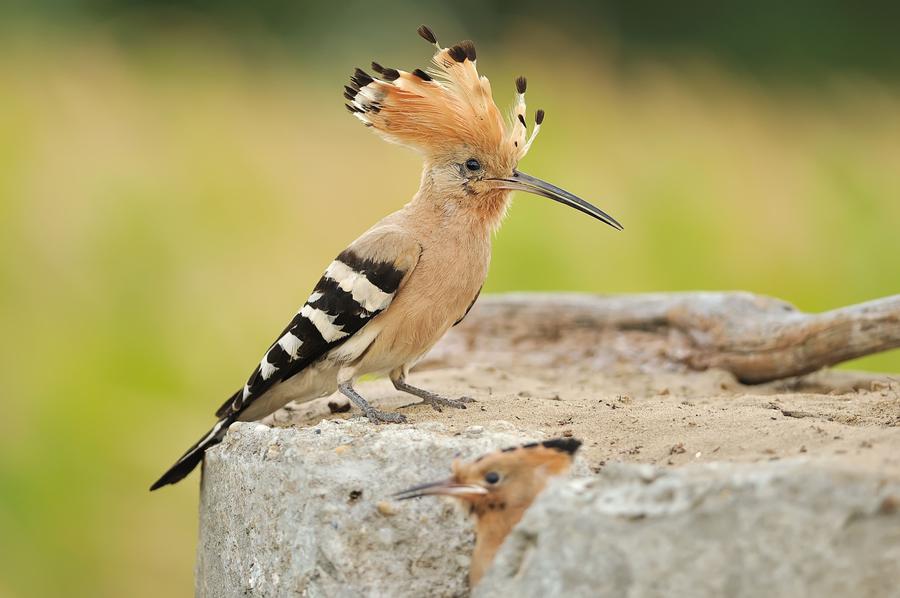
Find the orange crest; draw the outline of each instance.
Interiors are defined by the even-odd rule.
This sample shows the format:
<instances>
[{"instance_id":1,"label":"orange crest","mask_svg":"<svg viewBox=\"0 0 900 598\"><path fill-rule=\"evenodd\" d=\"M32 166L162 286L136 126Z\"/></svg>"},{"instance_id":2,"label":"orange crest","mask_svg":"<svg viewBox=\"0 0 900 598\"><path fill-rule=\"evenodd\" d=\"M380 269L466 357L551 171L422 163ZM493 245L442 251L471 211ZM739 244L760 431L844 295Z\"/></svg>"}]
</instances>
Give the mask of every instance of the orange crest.
<instances>
[{"instance_id":1,"label":"orange crest","mask_svg":"<svg viewBox=\"0 0 900 598\"><path fill-rule=\"evenodd\" d=\"M450 145L467 147L500 157L513 166L527 153L543 118L543 111L538 110L534 132L528 139L525 117L525 79L521 76L516 83L518 94L512 118L507 122L494 102L489 80L477 72L475 45L470 41L464 41L448 48L441 48L431 30L423 24L417 32L438 49L432 58L433 67L426 72L419 69L409 72L385 67L373 62L374 78L358 68L351 78L351 85L345 88L348 110L367 126L371 127L387 140L410 147L428 156L440 154Z\"/></svg>"}]
</instances>

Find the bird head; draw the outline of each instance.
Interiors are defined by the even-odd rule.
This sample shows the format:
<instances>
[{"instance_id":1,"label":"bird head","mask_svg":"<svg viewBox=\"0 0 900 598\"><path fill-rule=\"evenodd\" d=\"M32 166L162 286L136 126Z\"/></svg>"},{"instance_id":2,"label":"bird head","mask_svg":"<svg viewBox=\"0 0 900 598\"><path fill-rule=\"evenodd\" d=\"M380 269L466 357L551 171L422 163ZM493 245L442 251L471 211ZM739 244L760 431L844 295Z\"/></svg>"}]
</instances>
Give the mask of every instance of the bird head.
<instances>
[{"instance_id":1,"label":"bird head","mask_svg":"<svg viewBox=\"0 0 900 598\"><path fill-rule=\"evenodd\" d=\"M523 76L516 79L516 99L509 118L505 118L494 102L489 80L477 72L475 44L465 40L447 48L441 47L431 29L423 25L418 30L419 35L436 47L431 68L409 72L372 63L373 76L357 67L345 92L348 110L362 122L389 141L410 147L422 154L425 160L423 183L439 197L455 199L461 207L505 206L510 191L517 190L536 194L567 205L621 230L621 225L613 218L592 204L552 184L518 171L518 164L531 148L544 120L544 110L536 110L532 131L528 131L525 95L527 84Z\"/></svg>"},{"instance_id":2,"label":"bird head","mask_svg":"<svg viewBox=\"0 0 900 598\"><path fill-rule=\"evenodd\" d=\"M396 498L403 500L423 496L435 495L452 496L468 504L472 513L480 516L488 513L515 514L515 522L544 488L551 477L564 473L569 469L575 453L581 444L579 440L571 438L561 438L509 448L490 453L470 462L453 461L451 478L436 482L415 486L397 494Z\"/></svg>"}]
</instances>

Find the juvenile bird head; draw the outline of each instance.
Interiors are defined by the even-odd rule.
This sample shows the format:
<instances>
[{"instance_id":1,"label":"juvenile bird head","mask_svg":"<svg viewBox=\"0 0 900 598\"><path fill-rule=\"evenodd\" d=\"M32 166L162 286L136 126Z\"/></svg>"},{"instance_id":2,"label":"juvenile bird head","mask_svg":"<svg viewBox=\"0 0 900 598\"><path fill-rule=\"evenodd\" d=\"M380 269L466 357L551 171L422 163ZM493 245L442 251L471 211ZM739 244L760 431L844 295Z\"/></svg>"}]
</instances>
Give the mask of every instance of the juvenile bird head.
<instances>
[{"instance_id":1,"label":"juvenile bird head","mask_svg":"<svg viewBox=\"0 0 900 598\"><path fill-rule=\"evenodd\" d=\"M470 462L453 461L451 478L413 487L394 495L400 500L433 495L454 497L469 505L469 510L476 518L476 544L470 572L470 583L474 586L492 562L494 556L506 537L551 478L567 471L581 442L572 438L562 438L513 447L490 453Z\"/></svg>"},{"instance_id":2,"label":"juvenile bird head","mask_svg":"<svg viewBox=\"0 0 900 598\"><path fill-rule=\"evenodd\" d=\"M436 47L431 69L408 72L372 63L373 76L357 67L344 93L349 111L387 140L410 147L422 154L425 160L424 184L439 197L455 199L459 207L485 212L504 211L510 190L519 190L543 196L574 208L621 230L621 225L609 215L586 201L551 184L518 171L517 165L531 147L544 119L544 110L537 110L532 131L528 132L525 97L526 79L520 76L516 81L516 100L509 119L505 119L493 100L490 82L476 70L476 46L470 41L460 42L448 48L442 48L431 29L423 25L418 30L419 35Z\"/></svg>"},{"instance_id":3,"label":"juvenile bird head","mask_svg":"<svg viewBox=\"0 0 900 598\"><path fill-rule=\"evenodd\" d=\"M471 505L473 513L480 514L496 510L508 510L528 506L543 489L549 478L566 472L571 464L574 455L582 442L573 438L561 438L511 447L487 454L471 462L463 462L457 459L451 464L452 476L447 479L410 488L396 495L400 500L430 495L453 496Z\"/></svg>"}]
</instances>

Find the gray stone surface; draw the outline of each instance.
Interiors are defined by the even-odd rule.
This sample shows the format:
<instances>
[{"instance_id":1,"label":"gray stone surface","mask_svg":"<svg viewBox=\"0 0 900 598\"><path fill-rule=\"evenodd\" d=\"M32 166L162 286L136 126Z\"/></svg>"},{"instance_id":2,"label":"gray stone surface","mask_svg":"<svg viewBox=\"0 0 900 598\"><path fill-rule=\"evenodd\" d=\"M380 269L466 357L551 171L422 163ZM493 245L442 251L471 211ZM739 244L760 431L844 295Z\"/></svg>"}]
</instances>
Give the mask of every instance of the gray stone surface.
<instances>
[{"instance_id":1,"label":"gray stone surface","mask_svg":"<svg viewBox=\"0 0 900 598\"><path fill-rule=\"evenodd\" d=\"M504 544L493 567L474 593L476 597L606 596L636 598L681 596L702 597L900 597L900 484L867 474L830 470L799 460L748 465L714 464L667 470L635 465L610 467L597 477L556 483L539 498Z\"/></svg>"},{"instance_id":2,"label":"gray stone surface","mask_svg":"<svg viewBox=\"0 0 900 598\"><path fill-rule=\"evenodd\" d=\"M471 523L463 512L449 499L420 499L401 502L390 501L391 494L416 484L447 478L453 457L471 458L494 449L540 438L501 422L454 436L439 424L413 426L375 426L365 421L324 421L312 428L272 428L259 424L234 424L222 444L207 453L202 485L196 590L198 596L212 598L236 596L417 596L458 596L467 594L467 573L474 540Z\"/></svg>"},{"instance_id":3,"label":"gray stone surface","mask_svg":"<svg viewBox=\"0 0 900 598\"><path fill-rule=\"evenodd\" d=\"M575 466L576 479L561 479L543 494L505 544L493 568L475 592L478 597L535 596L711 597L900 596L900 482L870 473L840 471L802 460L744 464L712 463L665 469L644 465L611 464L594 477L583 462ZM467 515L448 498L392 502L389 495L410 485L445 478L453 457L470 458L497 448L541 437L501 422L455 435L438 423L382 427L355 421L324 421L312 428L271 428L258 424L235 424L222 444L208 453L202 485L196 595L204 597L255 596L464 596L473 535Z\"/></svg>"}]
</instances>

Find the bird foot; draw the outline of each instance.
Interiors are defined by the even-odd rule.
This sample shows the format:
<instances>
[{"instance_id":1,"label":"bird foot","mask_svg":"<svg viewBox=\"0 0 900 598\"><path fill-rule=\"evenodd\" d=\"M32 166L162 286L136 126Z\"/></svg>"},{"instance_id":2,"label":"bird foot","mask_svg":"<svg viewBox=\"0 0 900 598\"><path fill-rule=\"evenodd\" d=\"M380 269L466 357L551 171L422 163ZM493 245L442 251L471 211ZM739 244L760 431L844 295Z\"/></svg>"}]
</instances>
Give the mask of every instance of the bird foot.
<instances>
[{"instance_id":1,"label":"bird foot","mask_svg":"<svg viewBox=\"0 0 900 598\"><path fill-rule=\"evenodd\" d=\"M458 399L449 399L433 393L422 397L423 403L429 405L438 412L442 412L442 407L449 407L459 409L466 409L466 403L471 403L476 401L469 397L461 397Z\"/></svg>"},{"instance_id":2,"label":"bird foot","mask_svg":"<svg viewBox=\"0 0 900 598\"><path fill-rule=\"evenodd\" d=\"M351 400L351 402L356 405L371 422L376 423L402 423L406 422L406 417L402 414L391 412L383 412L378 410L373 407L360 395L353 388L349 381L338 386L339 391Z\"/></svg>"},{"instance_id":3,"label":"bird foot","mask_svg":"<svg viewBox=\"0 0 900 598\"><path fill-rule=\"evenodd\" d=\"M364 411L364 415L373 423L404 423L408 420L404 415L394 412L385 412L372 408Z\"/></svg>"},{"instance_id":4,"label":"bird foot","mask_svg":"<svg viewBox=\"0 0 900 598\"><path fill-rule=\"evenodd\" d=\"M409 393L422 399L424 404L431 405L436 411L441 412L443 407L450 407L458 409L466 409L466 403L474 402L474 399L467 397L462 397L459 399L448 399L430 391L409 385L403 378L392 380L395 388L403 392Z\"/></svg>"}]
</instances>

